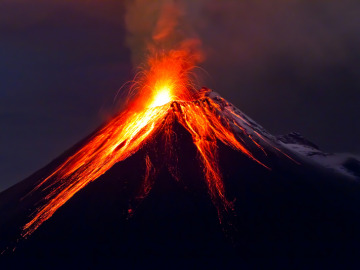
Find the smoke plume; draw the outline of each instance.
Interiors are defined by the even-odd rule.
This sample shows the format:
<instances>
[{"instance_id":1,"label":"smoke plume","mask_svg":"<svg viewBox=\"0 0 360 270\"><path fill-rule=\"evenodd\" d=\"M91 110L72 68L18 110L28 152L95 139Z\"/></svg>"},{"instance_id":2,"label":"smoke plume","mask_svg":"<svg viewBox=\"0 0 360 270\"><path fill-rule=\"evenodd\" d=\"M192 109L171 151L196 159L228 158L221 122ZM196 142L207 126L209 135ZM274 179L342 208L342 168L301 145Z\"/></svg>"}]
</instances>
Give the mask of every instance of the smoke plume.
<instances>
[{"instance_id":1,"label":"smoke plume","mask_svg":"<svg viewBox=\"0 0 360 270\"><path fill-rule=\"evenodd\" d=\"M127 11L125 17L126 28L128 33L127 38L127 44L131 51L133 65L138 66L144 59L144 55L163 51L180 50L186 52L191 58L195 65L203 60L203 55L201 52L201 43L197 36L188 22L187 15L188 5L187 1L165 0L154 1L146 0L135 0L128 1L126 7Z\"/></svg>"}]
</instances>

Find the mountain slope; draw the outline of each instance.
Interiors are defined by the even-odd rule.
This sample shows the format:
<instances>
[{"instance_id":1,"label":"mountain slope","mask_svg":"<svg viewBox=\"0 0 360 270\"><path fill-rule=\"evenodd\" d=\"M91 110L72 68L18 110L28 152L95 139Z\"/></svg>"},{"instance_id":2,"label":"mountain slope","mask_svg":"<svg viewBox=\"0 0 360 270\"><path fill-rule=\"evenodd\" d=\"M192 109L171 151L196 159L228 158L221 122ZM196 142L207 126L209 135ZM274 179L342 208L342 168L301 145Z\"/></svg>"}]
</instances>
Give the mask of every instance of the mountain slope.
<instances>
[{"instance_id":1,"label":"mountain slope","mask_svg":"<svg viewBox=\"0 0 360 270\"><path fill-rule=\"evenodd\" d=\"M260 257L286 264L290 258L327 259L344 256L355 258L359 253L360 234L358 230L360 223L360 185L356 179L325 167L287 146L290 141L272 136L252 120L214 92L206 92L202 99L196 101L199 107L208 106L222 119L231 119L231 127L239 141L244 141L255 157L270 169L218 140L218 159L228 201L232 203L233 209L223 214L220 225L218 210L209 192L198 151L188 130L177 119L173 123L172 155L169 156L167 146L164 142L164 133L160 132L133 155L115 165L95 181L90 183L71 198L29 237L17 243L15 252L5 252L1 258L4 263L20 266L38 266L46 267L55 263L59 268L76 262L83 267L101 267L105 264L123 266L138 264L148 265L152 260L160 260L164 262L185 261L192 263L211 258L210 262L221 264L225 258L229 258L228 263L252 264L254 258ZM25 197L40 180L45 177L88 142L87 138L47 166L19 184L0 194L0 210L3 217L0 222L0 248L12 247L21 234L21 229L47 192L38 190ZM148 188L144 188L144 177L148 174ZM148 169L147 159L151 160L152 167ZM174 102L175 112L181 112ZM292 145L302 145L291 140Z\"/></svg>"}]
</instances>

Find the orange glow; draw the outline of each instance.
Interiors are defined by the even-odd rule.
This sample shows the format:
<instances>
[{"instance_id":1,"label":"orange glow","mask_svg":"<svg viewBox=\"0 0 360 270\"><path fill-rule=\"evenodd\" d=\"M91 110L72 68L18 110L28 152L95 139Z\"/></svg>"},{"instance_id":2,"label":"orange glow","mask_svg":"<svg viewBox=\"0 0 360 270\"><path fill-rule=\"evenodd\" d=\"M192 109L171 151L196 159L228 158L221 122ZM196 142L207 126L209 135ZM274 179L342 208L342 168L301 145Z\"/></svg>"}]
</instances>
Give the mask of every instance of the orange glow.
<instances>
[{"instance_id":1,"label":"orange glow","mask_svg":"<svg viewBox=\"0 0 360 270\"><path fill-rule=\"evenodd\" d=\"M43 203L35 211L30 220L23 228L22 236L27 237L37 229L42 223L48 219L75 194L89 183L97 179L107 171L115 164L124 160L136 152L145 144L153 139L160 132L164 132L166 136L170 136L172 122L177 121L191 134L193 141L197 148L211 199L216 207L221 221L224 214L234 209L232 203L227 199L222 176L218 163L217 148L217 142L219 141L239 151L265 168L269 168L257 159L248 149L244 142L240 140L234 129L234 120L228 116L223 115L219 104L210 98L201 96L199 92L193 90L190 78L190 71L193 67L193 62L186 51L171 51L167 54L161 54L149 59L149 66L147 70L140 73L132 89L136 95L133 102L123 111L92 136L84 146L70 157L53 172L39 183L32 191L39 190L46 194ZM150 192L156 170L147 155L146 157L146 174L144 178L143 189L138 197L144 198ZM165 138L165 143L169 153L172 153L170 139ZM253 146L265 151L252 137ZM240 131L244 132L241 127L237 125ZM128 213L133 213L131 208Z\"/></svg>"},{"instance_id":2,"label":"orange glow","mask_svg":"<svg viewBox=\"0 0 360 270\"><path fill-rule=\"evenodd\" d=\"M152 102L151 107L161 106L165 104L170 102L173 98L171 95L171 89L167 86L162 86L164 87L160 88L154 99L153 104Z\"/></svg>"},{"instance_id":3,"label":"orange glow","mask_svg":"<svg viewBox=\"0 0 360 270\"><path fill-rule=\"evenodd\" d=\"M67 159L62 165L35 187L35 190L41 188L45 183L51 179L53 181L43 189L49 193L45 196L46 204L38 210L30 222L24 226L24 237L30 234L46 220L52 216L56 210L60 207L82 188L102 175L116 163L125 159L134 153L150 138L158 131L161 122L166 115L169 106L164 106L148 108L140 112L126 111L116 117L103 128L94 135L87 144L72 156Z\"/></svg>"}]
</instances>

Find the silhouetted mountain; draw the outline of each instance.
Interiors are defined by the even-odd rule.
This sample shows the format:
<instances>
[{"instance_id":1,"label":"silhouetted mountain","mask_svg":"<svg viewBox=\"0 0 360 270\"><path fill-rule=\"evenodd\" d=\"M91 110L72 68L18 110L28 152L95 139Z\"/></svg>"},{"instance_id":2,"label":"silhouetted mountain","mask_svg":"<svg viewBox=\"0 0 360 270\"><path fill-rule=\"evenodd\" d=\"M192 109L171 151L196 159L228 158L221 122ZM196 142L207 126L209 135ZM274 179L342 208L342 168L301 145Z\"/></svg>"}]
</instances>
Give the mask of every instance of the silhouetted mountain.
<instances>
[{"instance_id":1,"label":"silhouetted mountain","mask_svg":"<svg viewBox=\"0 0 360 270\"><path fill-rule=\"evenodd\" d=\"M234 210L226 214L220 225L217 209L210 198L198 152L188 131L177 121L173 122L175 160L169 158L162 132L135 153L123 161L116 164L104 174L81 190L44 223L27 239L21 239L21 229L28 221L35 208L43 202L44 190L37 190L27 195L41 179L45 178L71 155L86 144L88 137L45 167L23 181L0 194L0 247L5 250L0 260L9 267L21 267L41 269L73 268L78 267L82 269L120 267L126 268L147 267L169 268L202 267L221 268L263 266L268 269L275 265L304 267L314 262L329 263L337 262L344 267L344 258L349 265L355 263L360 253L360 210L359 161L354 157L344 157L344 162L326 162L334 159L335 155L324 154L313 144L295 133L277 138L268 133L251 119L213 92L208 92L203 99L195 101L202 107L209 98L218 105L218 117L232 117L241 128L233 126L238 139L243 141L256 140L249 147L259 161L271 168L271 171L245 155L218 141L219 164L223 177L227 198L234 203ZM147 197L140 195L146 170L147 154L156 168L151 179L153 186ZM176 177L170 165L176 163ZM240 118L230 116L229 112L235 112ZM5 249L15 247L15 251ZM255 142L263 148L256 147Z\"/></svg>"}]
</instances>

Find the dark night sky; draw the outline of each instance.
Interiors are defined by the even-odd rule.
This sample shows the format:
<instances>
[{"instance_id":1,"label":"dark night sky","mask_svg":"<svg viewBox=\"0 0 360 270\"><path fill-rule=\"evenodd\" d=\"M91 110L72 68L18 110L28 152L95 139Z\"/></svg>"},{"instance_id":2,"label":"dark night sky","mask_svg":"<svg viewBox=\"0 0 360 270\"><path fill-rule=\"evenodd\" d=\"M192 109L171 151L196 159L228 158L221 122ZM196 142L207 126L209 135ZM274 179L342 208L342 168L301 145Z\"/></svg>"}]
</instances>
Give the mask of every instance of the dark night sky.
<instances>
[{"instance_id":1,"label":"dark night sky","mask_svg":"<svg viewBox=\"0 0 360 270\"><path fill-rule=\"evenodd\" d=\"M189 20L203 42L206 59L201 66L209 73L203 77L204 84L221 94L273 134L283 134L296 130L320 146L324 151L360 153L360 44L360 2L356 0L290 1L240 0L210 1L202 0L192 4L188 14ZM37 0L2 0L0 6L0 126L0 191L21 180L46 164L88 134L107 118L114 108L113 98L122 84L131 78L134 70L131 63L130 52L125 43L124 7L123 2L114 0L96 1L75 0L70 2Z\"/></svg>"}]
</instances>

